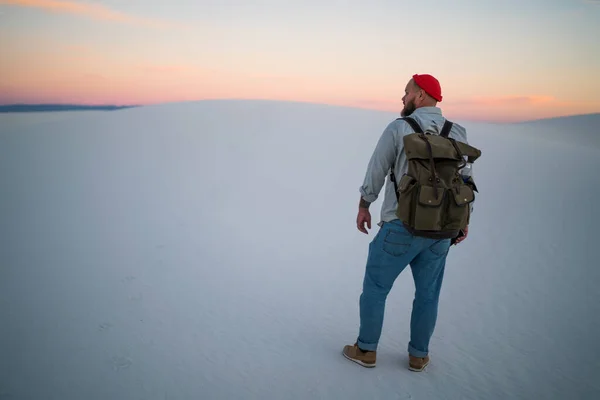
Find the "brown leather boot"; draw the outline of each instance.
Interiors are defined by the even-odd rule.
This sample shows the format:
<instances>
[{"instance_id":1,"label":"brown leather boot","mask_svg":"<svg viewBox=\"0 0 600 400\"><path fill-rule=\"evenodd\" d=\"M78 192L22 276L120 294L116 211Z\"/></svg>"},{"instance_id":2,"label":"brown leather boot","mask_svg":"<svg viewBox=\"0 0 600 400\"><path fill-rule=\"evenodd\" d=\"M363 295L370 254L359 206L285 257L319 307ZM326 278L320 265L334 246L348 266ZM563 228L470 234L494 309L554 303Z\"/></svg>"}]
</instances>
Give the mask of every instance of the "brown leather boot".
<instances>
[{"instance_id":1,"label":"brown leather boot","mask_svg":"<svg viewBox=\"0 0 600 400\"><path fill-rule=\"evenodd\" d=\"M354 345L346 345L343 350L343 355L348 359L359 364L364 367L371 368L376 366L376 351L362 351L358 346L356 342Z\"/></svg>"},{"instance_id":2,"label":"brown leather boot","mask_svg":"<svg viewBox=\"0 0 600 400\"><path fill-rule=\"evenodd\" d=\"M415 357L409 354L409 370L417 372L420 372L424 370L427 365L428 365L430 360L429 356L423 357L424 358Z\"/></svg>"}]
</instances>

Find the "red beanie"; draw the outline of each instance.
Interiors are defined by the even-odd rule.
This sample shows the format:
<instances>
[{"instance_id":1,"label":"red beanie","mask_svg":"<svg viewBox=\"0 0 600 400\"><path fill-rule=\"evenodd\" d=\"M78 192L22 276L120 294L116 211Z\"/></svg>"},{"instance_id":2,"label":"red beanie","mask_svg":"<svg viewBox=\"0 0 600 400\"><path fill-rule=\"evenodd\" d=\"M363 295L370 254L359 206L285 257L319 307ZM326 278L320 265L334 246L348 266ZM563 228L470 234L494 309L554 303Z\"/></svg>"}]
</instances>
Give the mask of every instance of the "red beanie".
<instances>
[{"instance_id":1,"label":"red beanie","mask_svg":"<svg viewBox=\"0 0 600 400\"><path fill-rule=\"evenodd\" d=\"M425 74L415 74L412 78L416 84L432 97L441 103L442 100L441 87L439 82L436 78L431 75Z\"/></svg>"}]
</instances>

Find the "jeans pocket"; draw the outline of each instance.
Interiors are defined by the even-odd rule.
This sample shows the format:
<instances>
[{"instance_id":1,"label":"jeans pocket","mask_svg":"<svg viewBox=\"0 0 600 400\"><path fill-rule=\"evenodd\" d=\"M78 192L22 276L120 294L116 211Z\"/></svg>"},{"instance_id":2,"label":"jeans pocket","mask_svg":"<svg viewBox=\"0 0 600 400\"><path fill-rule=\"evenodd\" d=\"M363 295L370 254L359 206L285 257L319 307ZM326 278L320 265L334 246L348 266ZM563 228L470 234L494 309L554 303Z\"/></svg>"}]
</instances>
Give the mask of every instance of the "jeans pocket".
<instances>
[{"instance_id":1,"label":"jeans pocket","mask_svg":"<svg viewBox=\"0 0 600 400\"><path fill-rule=\"evenodd\" d=\"M383 239L382 248L385 252L391 255L396 257L401 256L408 252L410 248L412 241L412 237L407 231L402 231L388 230Z\"/></svg>"},{"instance_id":2,"label":"jeans pocket","mask_svg":"<svg viewBox=\"0 0 600 400\"><path fill-rule=\"evenodd\" d=\"M447 254L449 250L451 241L450 239L441 239L432 244L429 248L430 251L434 254L439 256L443 256Z\"/></svg>"}]
</instances>

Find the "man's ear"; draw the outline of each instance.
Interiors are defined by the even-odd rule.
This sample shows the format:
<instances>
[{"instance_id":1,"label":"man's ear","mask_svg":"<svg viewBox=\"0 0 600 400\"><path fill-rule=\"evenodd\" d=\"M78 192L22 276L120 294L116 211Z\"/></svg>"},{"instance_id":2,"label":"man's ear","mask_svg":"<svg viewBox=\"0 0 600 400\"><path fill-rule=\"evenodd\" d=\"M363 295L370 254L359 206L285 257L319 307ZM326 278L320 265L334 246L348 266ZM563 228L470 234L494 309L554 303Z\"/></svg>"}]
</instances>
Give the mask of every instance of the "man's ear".
<instances>
[{"instance_id":1,"label":"man's ear","mask_svg":"<svg viewBox=\"0 0 600 400\"><path fill-rule=\"evenodd\" d=\"M414 98L413 102L417 105L421 103L424 99L424 94L422 89L419 89Z\"/></svg>"}]
</instances>

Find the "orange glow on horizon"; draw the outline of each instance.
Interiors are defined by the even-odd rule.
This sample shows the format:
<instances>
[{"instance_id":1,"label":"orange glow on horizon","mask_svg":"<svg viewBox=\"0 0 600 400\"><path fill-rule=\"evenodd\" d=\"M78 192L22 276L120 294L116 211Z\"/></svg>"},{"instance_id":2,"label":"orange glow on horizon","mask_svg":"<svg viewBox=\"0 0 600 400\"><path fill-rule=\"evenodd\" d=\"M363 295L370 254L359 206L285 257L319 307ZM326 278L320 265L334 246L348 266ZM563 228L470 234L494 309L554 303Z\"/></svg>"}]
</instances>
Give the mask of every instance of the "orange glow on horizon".
<instances>
[{"instance_id":1,"label":"orange glow on horizon","mask_svg":"<svg viewBox=\"0 0 600 400\"><path fill-rule=\"evenodd\" d=\"M25 56L15 63L0 63L0 103L68 103L106 105L142 105L215 99L255 99L310 102L353 107L399 113L402 107L403 84L399 82L394 88L370 88L365 85L347 85L343 80L323 82L319 79L234 73L200 68L190 64L137 64L133 65L105 62L97 55L83 48L71 49L63 58L69 61L68 67L57 62L49 62L42 71L33 57ZM481 96L465 97L459 93L444 93L444 101L438 104L449 118L471 120L501 122L517 121L567 115L592 113L600 111L600 102L566 102L547 95Z\"/></svg>"},{"instance_id":2,"label":"orange glow on horizon","mask_svg":"<svg viewBox=\"0 0 600 400\"><path fill-rule=\"evenodd\" d=\"M149 105L176 102L229 99L289 101L306 102L367 109L395 113L399 113L402 108L402 100L382 100L303 95L299 96L292 93L260 92L237 92L231 89L219 91L217 87L205 87L205 91L200 90L183 92L169 91L167 87L139 83L108 84L100 77L89 77L89 81L57 90L52 86L30 88L0 86L0 104L27 103L46 103L100 105ZM515 96L514 102L507 98L472 99L463 101L454 101L447 99L437 104L448 118L486 122L515 122L528 120L599 112L598 104L571 104L544 97L540 98L534 96L528 101L524 101L522 96ZM201 84L196 83L198 89L202 89Z\"/></svg>"},{"instance_id":3,"label":"orange glow on horizon","mask_svg":"<svg viewBox=\"0 0 600 400\"><path fill-rule=\"evenodd\" d=\"M402 98L406 82L414 72L430 73L427 63L407 67L399 66L386 52L384 58L372 60L364 55L370 46L344 53L336 46L319 48L317 41L303 42L307 32L298 33L299 49L290 50L286 41L281 44L273 37L273 47L263 47L260 35L244 44L242 36L226 37L220 43L206 38L214 27L209 27L188 36L177 30L184 25L117 11L100 4L53 0L0 0L0 3L36 10L42 14L59 14L95 20L101 26L99 31L90 30L88 39L71 38L63 32L56 37L33 31L30 27L19 32L0 27L0 47L4 53L0 60L0 103L66 103L106 105L143 105L216 99L255 99L308 102L353 107L399 113L402 108ZM438 104L448 118L470 120L501 122L526 120L600 112L600 101L596 99L597 84L588 79L589 74L582 74L580 85L576 75L558 82L555 78L569 75L549 69L538 72L544 77L537 80L519 70L515 72L500 68L477 66L474 73L466 71L459 65L454 69L441 67L434 74L440 78L444 101ZM123 30L116 35L131 33L131 39L121 44L110 40L104 42L93 35L98 32L105 32L103 24L111 24ZM329 59L322 59L333 51L341 51ZM163 40L162 45L150 44L153 40ZM156 28L168 28L156 35Z\"/></svg>"},{"instance_id":4,"label":"orange glow on horizon","mask_svg":"<svg viewBox=\"0 0 600 400\"><path fill-rule=\"evenodd\" d=\"M200 67L189 63L174 63L156 64L140 62L132 63L108 59L86 47L62 46L51 54L21 52L9 60L0 61L0 103L67 103L109 105L141 105L214 99L257 99L310 102L353 107L399 113L401 109L404 83L399 81L394 85L368 87L365 83L349 82L345 78L330 79L311 77L242 73L238 73ZM451 88L444 92L444 101L438 104L449 118L470 120L504 122L543 118L556 116L600 112L600 102L567 102L548 95L478 96L467 96ZM39 57L45 60L43 69Z\"/></svg>"}]
</instances>

